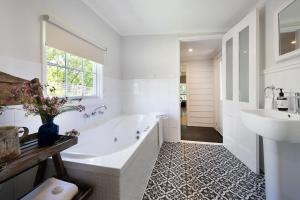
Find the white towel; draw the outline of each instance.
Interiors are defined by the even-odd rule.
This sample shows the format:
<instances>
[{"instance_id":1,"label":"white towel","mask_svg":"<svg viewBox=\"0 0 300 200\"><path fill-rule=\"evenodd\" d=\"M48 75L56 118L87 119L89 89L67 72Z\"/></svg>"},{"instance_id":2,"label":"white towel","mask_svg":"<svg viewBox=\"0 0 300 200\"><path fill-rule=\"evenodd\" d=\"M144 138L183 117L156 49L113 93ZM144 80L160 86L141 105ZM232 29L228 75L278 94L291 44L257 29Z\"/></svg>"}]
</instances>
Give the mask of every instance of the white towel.
<instances>
[{"instance_id":1,"label":"white towel","mask_svg":"<svg viewBox=\"0 0 300 200\"><path fill-rule=\"evenodd\" d=\"M34 190L21 199L22 200L70 200L76 195L78 191L78 187L74 184L56 179L54 178L47 179L47 180Z\"/></svg>"}]
</instances>

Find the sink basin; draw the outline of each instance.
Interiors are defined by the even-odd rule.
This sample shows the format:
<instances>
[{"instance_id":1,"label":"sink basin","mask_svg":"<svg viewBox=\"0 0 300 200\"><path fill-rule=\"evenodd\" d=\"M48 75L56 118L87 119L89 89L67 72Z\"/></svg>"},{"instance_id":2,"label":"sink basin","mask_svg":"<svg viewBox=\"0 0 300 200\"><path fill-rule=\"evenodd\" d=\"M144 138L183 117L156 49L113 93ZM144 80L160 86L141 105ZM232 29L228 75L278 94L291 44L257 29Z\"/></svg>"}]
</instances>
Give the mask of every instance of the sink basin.
<instances>
[{"instance_id":1,"label":"sink basin","mask_svg":"<svg viewBox=\"0 0 300 200\"><path fill-rule=\"evenodd\" d=\"M242 121L246 127L259 135L269 139L281 142L300 143L300 115L296 114L291 114L286 112L276 111L270 111L259 109L255 110L243 110L241 114Z\"/></svg>"},{"instance_id":2,"label":"sink basin","mask_svg":"<svg viewBox=\"0 0 300 200\"><path fill-rule=\"evenodd\" d=\"M300 116L295 114L290 114L286 112L259 110L245 110L241 112L242 122L246 127L259 135L263 136L263 146L262 150L264 155L264 163L266 186L266 200L299 200L300 192L299 188L300 182L300 158L299 154L300 150Z\"/></svg>"}]
</instances>

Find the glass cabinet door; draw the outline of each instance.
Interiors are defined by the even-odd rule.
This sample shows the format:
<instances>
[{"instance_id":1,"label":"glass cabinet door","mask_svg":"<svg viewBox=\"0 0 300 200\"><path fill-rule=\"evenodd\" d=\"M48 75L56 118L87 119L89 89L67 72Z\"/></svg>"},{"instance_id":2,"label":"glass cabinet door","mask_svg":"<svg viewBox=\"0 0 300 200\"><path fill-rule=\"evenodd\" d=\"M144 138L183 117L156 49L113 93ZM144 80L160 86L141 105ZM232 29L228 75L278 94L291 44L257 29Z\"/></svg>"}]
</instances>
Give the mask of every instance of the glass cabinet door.
<instances>
[{"instance_id":1,"label":"glass cabinet door","mask_svg":"<svg viewBox=\"0 0 300 200\"><path fill-rule=\"evenodd\" d=\"M246 28L239 32L239 101L242 102L249 102L249 27Z\"/></svg>"},{"instance_id":2,"label":"glass cabinet door","mask_svg":"<svg viewBox=\"0 0 300 200\"><path fill-rule=\"evenodd\" d=\"M232 38L226 42L226 99L229 100L233 100L233 40Z\"/></svg>"}]
</instances>

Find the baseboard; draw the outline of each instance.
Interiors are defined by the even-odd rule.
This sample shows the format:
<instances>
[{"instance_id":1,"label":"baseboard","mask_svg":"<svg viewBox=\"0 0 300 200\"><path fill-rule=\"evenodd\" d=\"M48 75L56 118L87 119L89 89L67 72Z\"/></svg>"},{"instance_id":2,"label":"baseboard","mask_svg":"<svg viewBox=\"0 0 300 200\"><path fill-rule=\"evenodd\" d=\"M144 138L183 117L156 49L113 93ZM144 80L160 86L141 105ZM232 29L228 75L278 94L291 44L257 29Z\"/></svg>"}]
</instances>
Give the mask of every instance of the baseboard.
<instances>
[{"instance_id":1,"label":"baseboard","mask_svg":"<svg viewBox=\"0 0 300 200\"><path fill-rule=\"evenodd\" d=\"M222 147L223 143L210 142L196 141L184 140L179 141L185 143L200 144L215 145L221 145Z\"/></svg>"},{"instance_id":2,"label":"baseboard","mask_svg":"<svg viewBox=\"0 0 300 200\"><path fill-rule=\"evenodd\" d=\"M217 127L214 127L214 128L223 138L223 134L222 130Z\"/></svg>"}]
</instances>

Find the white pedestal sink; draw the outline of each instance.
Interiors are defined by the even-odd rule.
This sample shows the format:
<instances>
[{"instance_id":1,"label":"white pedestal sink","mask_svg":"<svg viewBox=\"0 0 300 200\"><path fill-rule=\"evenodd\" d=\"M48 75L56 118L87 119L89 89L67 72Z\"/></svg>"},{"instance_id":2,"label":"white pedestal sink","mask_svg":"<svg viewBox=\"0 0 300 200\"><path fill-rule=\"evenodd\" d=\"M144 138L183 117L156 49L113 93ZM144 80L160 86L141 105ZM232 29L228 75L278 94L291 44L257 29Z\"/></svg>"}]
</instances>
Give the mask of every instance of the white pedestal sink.
<instances>
[{"instance_id":1,"label":"white pedestal sink","mask_svg":"<svg viewBox=\"0 0 300 200\"><path fill-rule=\"evenodd\" d=\"M266 194L267 200L300 200L300 115L290 114L286 112L259 110L245 110L241 112L242 121L245 126L263 137L264 160L265 164Z\"/></svg>"}]
</instances>

